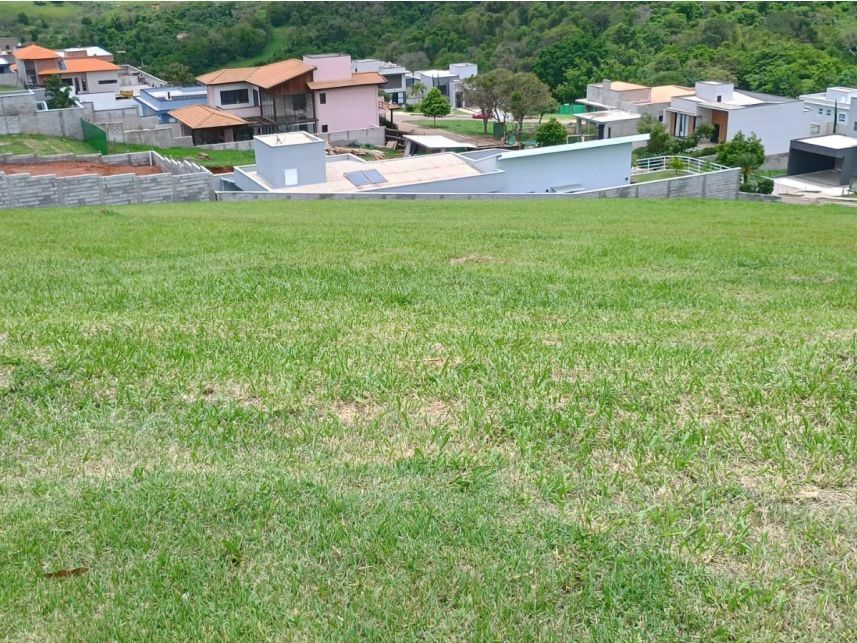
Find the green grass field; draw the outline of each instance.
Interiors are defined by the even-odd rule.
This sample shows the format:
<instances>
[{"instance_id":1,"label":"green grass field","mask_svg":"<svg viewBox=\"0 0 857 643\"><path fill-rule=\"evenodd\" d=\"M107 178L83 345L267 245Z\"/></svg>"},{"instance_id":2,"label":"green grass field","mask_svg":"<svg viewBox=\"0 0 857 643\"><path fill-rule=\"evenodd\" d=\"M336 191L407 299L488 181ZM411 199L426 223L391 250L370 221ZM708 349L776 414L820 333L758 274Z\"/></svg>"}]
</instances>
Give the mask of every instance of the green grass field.
<instances>
[{"instance_id":1,"label":"green grass field","mask_svg":"<svg viewBox=\"0 0 857 643\"><path fill-rule=\"evenodd\" d=\"M857 629L857 222L853 209L715 202L603 200L479 202L306 202L170 205L0 212L0 640L174 639L383 640L847 640Z\"/></svg>"},{"instance_id":2,"label":"green grass field","mask_svg":"<svg viewBox=\"0 0 857 643\"><path fill-rule=\"evenodd\" d=\"M30 134L17 134L15 135L0 135L0 154L29 154L46 155L70 153L79 154L91 154L94 150L84 141L75 139L54 137Z\"/></svg>"},{"instance_id":3,"label":"green grass field","mask_svg":"<svg viewBox=\"0 0 857 643\"><path fill-rule=\"evenodd\" d=\"M442 129L470 136L485 136L483 133L483 124L482 120L476 119L462 119L438 118L435 123L431 118L424 118L426 119L414 121L414 124L422 127ZM492 125L493 121L489 121L487 136L491 137Z\"/></svg>"}]
</instances>

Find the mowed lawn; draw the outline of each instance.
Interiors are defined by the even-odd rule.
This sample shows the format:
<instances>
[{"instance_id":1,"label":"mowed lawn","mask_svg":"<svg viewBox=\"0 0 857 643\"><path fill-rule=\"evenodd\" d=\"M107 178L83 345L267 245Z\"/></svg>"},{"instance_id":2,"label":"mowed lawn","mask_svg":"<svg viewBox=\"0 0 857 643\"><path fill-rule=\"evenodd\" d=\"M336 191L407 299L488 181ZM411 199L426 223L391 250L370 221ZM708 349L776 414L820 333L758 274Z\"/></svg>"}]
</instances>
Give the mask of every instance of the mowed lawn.
<instances>
[{"instance_id":1,"label":"mowed lawn","mask_svg":"<svg viewBox=\"0 0 857 643\"><path fill-rule=\"evenodd\" d=\"M857 210L711 202L592 201L274 202L9 211L0 217L0 639L99 639L498 640L848 640L857 630Z\"/></svg>"}]
</instances>

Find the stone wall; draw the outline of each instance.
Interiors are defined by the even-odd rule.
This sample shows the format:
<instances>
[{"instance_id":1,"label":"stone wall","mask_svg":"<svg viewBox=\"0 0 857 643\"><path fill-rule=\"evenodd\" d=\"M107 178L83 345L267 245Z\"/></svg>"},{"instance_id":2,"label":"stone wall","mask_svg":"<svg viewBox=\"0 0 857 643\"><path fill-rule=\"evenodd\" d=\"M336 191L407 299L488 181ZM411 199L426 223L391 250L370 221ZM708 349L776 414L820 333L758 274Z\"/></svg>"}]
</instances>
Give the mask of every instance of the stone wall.
<instances>
[{"instance_id":1,"label":"stone wall","mask_svg":"<svg viewBox=\"0 0 857 643\"><path fill-rule=\"evenodd\" d=\"M73 160L138 166L156 165L164 171L160 174L141 176L130 174L108 176L90 175L59 177L53 175L7 174L0 172L0 208L19 208L52 206L105 205L140 203L159 203L177 201L203 201L212 199L215 177L207 170L192 162L167 159L153 152L138 152L101 157L97 154L76 156L68 154L43 157L27 155L0 155L0 161L7 163L44 163Z\"/></svg>"},{"instance_id":2,"label":"stone wall","mask_svg":"<svg viewBox=\"0 0 857 643\"><path fill-rule=\"evenodd\" d=\"M0 84L9 87L13 87L17 86L18 81L17 74L9 72L11 73L0 73Z\"/></svg>"},{"instance_id":3,"label":"stone wall","mask_svg":"<svg viewBox=\"0 0 857 643\"><path fill-rule=\"evenodd\" d=\"M520 199L637 198L704 198L734 200L738 198L740 169L732 168L711 173L673 178L625 186L567 194L557 193L444 193L428 194L380 192L317 194L305 194L274 192L253 192L222 190L216 192L216 200L229 201L270 200L302 200L331 199L335 200L386 199L468 199L487 200Z\"/></svg>"}]
</instances>

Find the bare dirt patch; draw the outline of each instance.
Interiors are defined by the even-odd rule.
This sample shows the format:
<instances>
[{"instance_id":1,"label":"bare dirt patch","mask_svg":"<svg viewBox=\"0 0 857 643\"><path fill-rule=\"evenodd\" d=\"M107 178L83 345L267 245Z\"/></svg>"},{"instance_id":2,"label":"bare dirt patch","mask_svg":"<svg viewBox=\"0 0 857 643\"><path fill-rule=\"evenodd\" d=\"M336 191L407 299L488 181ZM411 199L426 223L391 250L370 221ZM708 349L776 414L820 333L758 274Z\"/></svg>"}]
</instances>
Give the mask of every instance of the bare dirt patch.
<instances>
[{"instance_id":1,"label":"bare dirt patch","mask_svg":"<svg viewBox=\"0 0 857 643\"><path fill-rule=\"evenodd\" d=\"M473 254L450 258L449 264L453 265L459 265L469 263L494 263L499 261L495 258L487 255Z\"/></svg>"},{"instance_id":2,"label":"bare dirt patch","mask_svg":"<svg viewBox=\"0 0 857 643\"><path fill-rule=\"evenodd\" d=\"M159 174L163 172L159 167L153 166L113 165L81 161L67 161L60 162L29 164L0 164L0 172L9 174L54 175L63 177L96 174L102 176L108 176L133 173L139 175L146 175Z\"/></svg>"}]
</instances>

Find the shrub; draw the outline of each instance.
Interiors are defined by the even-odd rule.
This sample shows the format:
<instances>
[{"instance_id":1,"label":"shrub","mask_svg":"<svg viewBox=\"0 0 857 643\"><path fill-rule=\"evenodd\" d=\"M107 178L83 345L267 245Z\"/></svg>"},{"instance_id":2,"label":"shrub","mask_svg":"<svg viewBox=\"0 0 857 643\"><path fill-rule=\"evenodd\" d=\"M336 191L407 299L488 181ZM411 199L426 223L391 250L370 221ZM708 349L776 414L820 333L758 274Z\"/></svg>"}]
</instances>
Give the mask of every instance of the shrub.
<instances>
[{"instance_id":1,"label":"shrub","mask_svg":"<svg viewBox=\"0 0 857 643\"><path fill-rule=\"evenodd\" d=\"M566 128L554 118L552 118L538 127L535 134L535 139L540 146L543 147L562 144L566 142Z\"/></svg>"}]
</instances>

